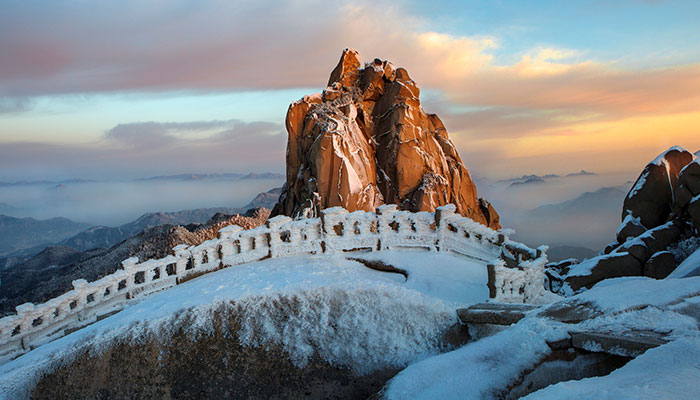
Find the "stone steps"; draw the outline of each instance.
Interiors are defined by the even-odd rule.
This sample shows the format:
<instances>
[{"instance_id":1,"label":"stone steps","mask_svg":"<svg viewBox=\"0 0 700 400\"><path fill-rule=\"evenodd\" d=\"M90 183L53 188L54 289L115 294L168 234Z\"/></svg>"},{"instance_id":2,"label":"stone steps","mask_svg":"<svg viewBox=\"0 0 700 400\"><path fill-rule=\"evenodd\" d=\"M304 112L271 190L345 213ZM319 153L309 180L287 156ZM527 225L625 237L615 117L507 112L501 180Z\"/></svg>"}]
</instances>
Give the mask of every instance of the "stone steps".
<instances>
[{"instance_id":1,"label":"stone steps","mask_svg":"<svg viewBox=\"0 0 700 400\"><path fill-rule=\"evenodd\" d=\"M457 314L460 320L466 324L479 324L510 325L515 323L524 318L526 313L538 307L533 305L523 304L495 303L480 303L466 308L457 310Z\"/></svg>"},{"instance_id":2,"label":"stone steps","mask_svg":"<svg viewBox=\"0 0 700 400\"><path fill-rule=\"evenodd\" d=\"M662 334L648 331L632 331L621 334L598 332L575 332L571 331L566 339L547 344L554 350L563 350L572 348L589 352L604 353L612 355L627 357L635 357L652 348L659 346L668 342ZM537 306L525 304L490 303L479 303L466 308L458 309L457 314L463 324L481 325L486 324L508 326L518 322Z\"/></svg>"}]
</instances>

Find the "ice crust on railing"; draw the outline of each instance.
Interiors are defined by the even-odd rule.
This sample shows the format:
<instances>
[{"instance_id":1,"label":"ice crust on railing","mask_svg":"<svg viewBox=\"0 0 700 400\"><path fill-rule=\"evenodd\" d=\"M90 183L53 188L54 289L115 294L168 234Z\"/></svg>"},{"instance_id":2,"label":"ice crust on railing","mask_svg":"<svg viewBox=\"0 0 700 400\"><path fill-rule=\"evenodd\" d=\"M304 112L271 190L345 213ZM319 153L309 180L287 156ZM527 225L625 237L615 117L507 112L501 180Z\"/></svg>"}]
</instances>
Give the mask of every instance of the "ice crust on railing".
<instances>
[{"instance_id":1,"label":"ice crust on railing","mask_svg":"<svg viewBox=\"0 0 700 400\"><path fill-rule=\"evenodd\" d=\"M270 218L265 225L249 230L233 225L220 229L217 239L208 240L196 246L179 245L173 248L173 254L165 257L141 262L135 257L122 261L122 268L114 273L89 283L81 279L74 281L72 290L58 297L38 305L27 303L16 307L17 314L0 319L0 362L4 362L48 341L55 339L123 308L128 302L158 291L166 289L205 273L223 268L273 257L285 257L293 255L387 250L405 248L423 249L429 251L450 252L487 262L500 256L503 248L520 255L522 262L518 271L504 271L502 266L495 267L498 288L496 300L524 302L535 296L540 284L540 270L545 265L541 261L539 252L519 243L511 241L503 234L455 213L455 205L449 205L438 208L435 213L400 211L394 204L377 207L376 212L355 211L351 212L339 207L324 209L320 218L293 220L285 216Z\"/></svg>"},{"instance_id":2,"label":"ice crust on railing","mask_svg":"<svg viewBox=\"0 0 700 400\"><path fill-rule=\"evenodd\" d=\"M539 303L548 297L545 290L544 282L545 278L544 269L548 260L546 254L547 246L542 246L535 250L531 249L526 246L508 240L503 246L514 256L516 265L508 265L508 261L501 258L493 260L487 267L489 276L488 281L490 296L495 302L514 303Z\"/></svg>"}]
</instances>

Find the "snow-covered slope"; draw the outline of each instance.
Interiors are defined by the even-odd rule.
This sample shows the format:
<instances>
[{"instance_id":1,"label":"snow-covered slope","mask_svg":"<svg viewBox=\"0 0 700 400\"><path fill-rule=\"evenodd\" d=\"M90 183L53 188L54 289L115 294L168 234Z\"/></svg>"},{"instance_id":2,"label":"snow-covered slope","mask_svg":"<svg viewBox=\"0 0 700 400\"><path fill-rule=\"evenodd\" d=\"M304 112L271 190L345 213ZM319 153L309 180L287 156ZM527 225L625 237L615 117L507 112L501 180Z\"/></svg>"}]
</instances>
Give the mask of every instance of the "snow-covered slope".
<instances>
[{"instance_id":1,"label":"snow-covered slope","mask_svg":"<svg viewBox=\"0 0 700 400\"><path fill-rule=\"evenodd\" d=\"M700 398L700 370L698 363L700 356L700 338L682 338L670 343L648 351L617 370L606 376L563 382L550 386L525 397L530 400L557 400L566 399L589 400L615 400L626 399L649 400L663 400L696 399Z\"/></svg>"},{"instance_id":2,"label":"snow-covered slope","mask_svg":"<svg viewBox=\"0 0 700 400\"><path fill-rule=\"evenodd\" d=\"M637 277L610 279L584 293L552 304L532 313L515 325L492 336L468 344L454 351L438 355L413 364L401 372L388 384L384 394L385 399L492 399L505 394L523 375L537 366L551 351L547 344L567 337L569 332L581 331L617 334L628 334L632 332L648 332L664 335L670 342L647 352L608 376L560 383L534 392L527 398L540 399L700 399L700 369L697 361L700 354L700 277L660 280ZM583 323L559 323L554 316L562 313L582 318Z\"/></svg>"},{"instance_id":3,"label":"snow-covered slope","mask_svg":"<svg viewBox=\"0 0 700 400\"><path fill-rule=\"evenodd\" d=\"M401 368L410 363L438 353L441 333L456 322L455 308L485 300L488 296L486 267L482 263L444 254L406 251L367 253L364 258L378 260L408 271L408 279L400 274L375 271L340 256L302 256L267 260L229 268L208 274L165 291L154 294L110 317L38 348L0 367L0 399L20 399L26 397L43 372L49 372L59 363L69 362L75 354L87 348L98 354L119 339L134 341L152 334L167 335L180 318L195 316L196 320L188 325L194 338L209 329L214 311L223 304L236 304L244 313L242 326L238 334L242 343L253 346L280 345L297 365L303 366L314 353L334 365L345 366L361 374L389 366ZM283 320L280 316L279 303L292 296L301 304L296 313Z\"/></svg>"},{"instance_id":4,"label":"snow-covered slope","mask_svg":"<svg viewBox=\"0 0 700 400\"><path fill-rule=\"evenodd\" d=\"M679 278L687 276L695 276L700 274L700 249L698 249L689 256L670 274L668 278Z\"/></svg>"}]
</instances>

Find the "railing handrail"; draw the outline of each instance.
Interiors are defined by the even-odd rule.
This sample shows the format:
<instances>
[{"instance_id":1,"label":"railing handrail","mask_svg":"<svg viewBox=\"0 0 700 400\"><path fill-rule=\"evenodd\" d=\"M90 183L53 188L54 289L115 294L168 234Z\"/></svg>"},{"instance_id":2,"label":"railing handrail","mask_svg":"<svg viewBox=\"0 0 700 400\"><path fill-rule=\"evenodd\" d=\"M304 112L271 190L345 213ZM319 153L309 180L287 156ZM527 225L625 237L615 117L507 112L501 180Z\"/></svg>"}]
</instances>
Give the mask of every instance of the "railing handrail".
<instances>
[{"instance_id":1,"label":"railing handrail","mask_svg":"<svg viewBox=\"0 0 700 400\"><path fill-rule=\"evenodd\" d=\"M538 259L539 252L519 243L509 240L505 235L455 213L455 205L440 206L434 213L401 211L394 205L384 205L371 212L360 211L350 212L339 207L322 210L320 218L296 220L283 216L269 218L264 225L249 230L233 225L219 229L218 237L195 246L179 245L173 248L173 254L159 259L152 259L141 262L135 257L124 260L121 269L90 283L82 279L73 281L73 289L42 304L25 303L16 307L17 314L0 318L0 363L37 346L61 336L69 329L73 330L93 322L99 317L119 310L132 300L176 285L194 277L222 268L272 257L365 250L374 251L402 247L419 247L434 251L451 252L488 262L500 256L504 248L523 261Z\"/></svg>"}]
</instances>

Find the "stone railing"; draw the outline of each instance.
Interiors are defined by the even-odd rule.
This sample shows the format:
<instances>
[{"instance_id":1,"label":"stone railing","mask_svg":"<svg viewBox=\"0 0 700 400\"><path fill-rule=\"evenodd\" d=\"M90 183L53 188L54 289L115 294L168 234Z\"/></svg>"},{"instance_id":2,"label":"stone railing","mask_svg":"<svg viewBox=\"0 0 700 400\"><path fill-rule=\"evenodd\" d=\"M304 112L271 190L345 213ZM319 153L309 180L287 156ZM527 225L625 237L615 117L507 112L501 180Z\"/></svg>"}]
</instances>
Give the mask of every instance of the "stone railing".
<instances>
[{"instance_id":1,"label":"stone railing","mask_svg":"<svg viewBox=\"0 0 700 400\"><path fill-rule=\"evenodd\" d=\"M501 256L487 265L489 296L497 302L510 303L535 303L545 293L545 278L544 267L548 260L546 254L547 246L542 246L533 250L519 243L508 241L503 245Z\"/></svg>"},{"instance_id":2,"label":"stone railing","mask_svg":"<svg viewBox=\"0 0 700 400\"><path fill-rule=\"evenodd\" d=\"M293 220L282 215L269 219L264 226L249 230L233 225L221 229L217 239L209 240L195 246L178 245L173 250L173 254L163 258L141 262L136 257L122 261L123 268L90 284L84 280L73 281L73 290L40 305L28 303L16 307L17 314L0 319L0 364L32 349L119 311L129 302L155 292L169 288L205 273L227 267L269 258L306 254L337 253L360 251L377 251L401 248L415 248L439 252L451 252L487 263L504 254L504 247L511 253L536 254L535 250L509 240L505 235L455 213L454 204L441 207L435 213L399 211L395 205L383 205L374 212L350 212L338 207L323 210L320 218ZM489 286L495 287L496 299L505 299L510 275L503 273L499 265L489 269ZM519 256L521 263L519 271L534 270L527 278L533 281L533 286L541 285L539 273L529 266L527 256ZM520 282L522 277L518 276L511 280ZM534 258L539 267L539 253ZM531 290L527 288L524 293L526 298Z\"/></svg>"}]
</instances>

